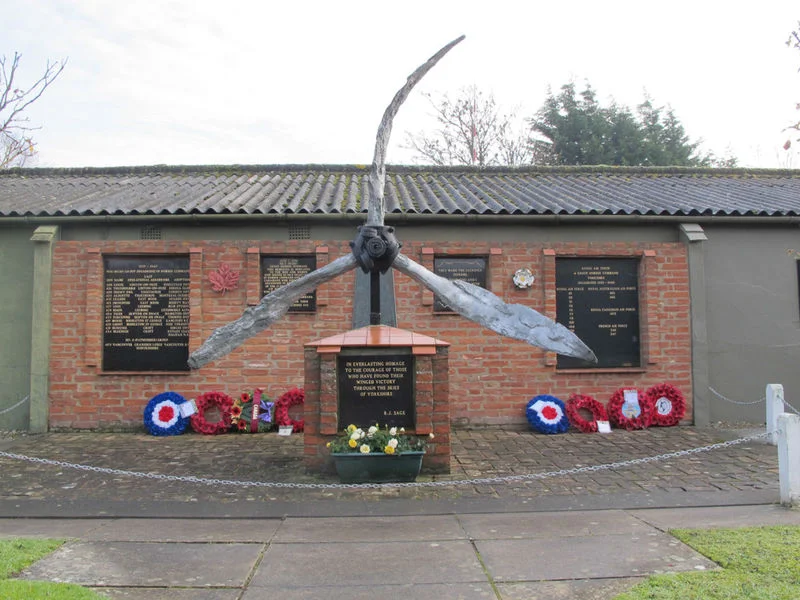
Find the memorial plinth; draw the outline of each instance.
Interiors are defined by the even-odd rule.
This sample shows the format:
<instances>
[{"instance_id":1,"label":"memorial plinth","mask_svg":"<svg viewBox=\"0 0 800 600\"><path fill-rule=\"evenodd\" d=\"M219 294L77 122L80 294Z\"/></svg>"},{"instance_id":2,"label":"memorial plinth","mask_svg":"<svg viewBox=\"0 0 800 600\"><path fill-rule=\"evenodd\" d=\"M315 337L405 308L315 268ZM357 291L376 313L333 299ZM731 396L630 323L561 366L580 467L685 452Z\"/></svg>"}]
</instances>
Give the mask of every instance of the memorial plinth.
<instances>
[{"instance_id":1,"label":"memorial plinth","mask_svg":"<svg viewBox=\"0 0 800 600\"><path fill-rule=\"evenodd\" d=\"M305 349L304 453L306 469L333 472L333 466L326 444L348 425L353 424L365 429L372 425L405 427L407 433L423 436L434 435L428 442L422 470L429 473L450 473L450 428L448 343L425 335L382 325L365 327L307 343Z\"/></svg>"}]
</instances>

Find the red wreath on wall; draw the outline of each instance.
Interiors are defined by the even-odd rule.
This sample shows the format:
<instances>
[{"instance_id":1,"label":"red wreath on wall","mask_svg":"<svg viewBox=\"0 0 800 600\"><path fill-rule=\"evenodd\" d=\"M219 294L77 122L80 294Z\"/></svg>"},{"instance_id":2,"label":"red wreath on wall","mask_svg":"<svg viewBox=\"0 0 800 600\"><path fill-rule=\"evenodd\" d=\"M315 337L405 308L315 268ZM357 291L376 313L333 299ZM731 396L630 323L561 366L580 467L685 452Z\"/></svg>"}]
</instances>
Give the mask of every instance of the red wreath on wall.
<instances>
[{"instance_id":1,"label":"red wreath on wall","mask_svg":"<svg viewBox=\"0 0 800 600\"><path fill-rule=\"evenodd\" d=\"M653 386L647 390L646 395L648 404L652 407L652 424L659 426L673 426L678 424L685 415L686 411L686 402L684 396L675 386L667 383Z\"/></svg>"},{"instance_id":2,"label":"red wreath on wall","mask_svg":"<svg viewBox=\"0 0 800 600\"><path fill-rule=\"evenodd\" d=\"M197 408L197 413L191 416L190 421L193 430L199 433L207 435L213 435L227 432L231 426L231 410L234 402L232 398L224 393L211 391L201 394L195 401ZM205 417L205 411L212 407L217 407L221 414L220 420L214 423L209 423Z\"/></svg>"},{"instance_id":3,"label":"red wreath on wall","mask_svg":"<svg viewBox=\"0 0 800 600\"><path fill-rule=\"evenodd\" d=\"M628 430L641 429L648 427L651 422L652 410L652 406L643 392L637 388L627 387L618 389L611 397L607 405L607 413L610 419L611 423L618 427ZM639 416L626 416L622 410L624 402L624 391L637 391L638 402L640 410Z\"/></svg>"},{"instance_id":4,"label":"red wreath on wall","mask_svg":"<svg viewBox=\"0 0 800 600\"><path fill-rule=\"evenodd\" d=\"M289 415L289 409L291 406L300 405L304 403L305 396L303 388L292 388L277 399L275 403L275 413L274 417L276 425L281 426L292 426L294 434L304 431L304 419L297 420L291 419Z\"/></svg>"},{"instance_id":5,"label":"red wreath on wall","mask_svg":"<svg viewBox=\"0 0 800 600\"><path fill-rule=\"evenodd\" d=\"M597 432L598 428L597 421L607 421L608 417L605 407L590 395L574 394L568 400L566 406L566 410L569 422L582 432L586 433ZM585 410L589 412L592 417L591 421L584 418L580 411Z\"/></svg>"}]
</instances>

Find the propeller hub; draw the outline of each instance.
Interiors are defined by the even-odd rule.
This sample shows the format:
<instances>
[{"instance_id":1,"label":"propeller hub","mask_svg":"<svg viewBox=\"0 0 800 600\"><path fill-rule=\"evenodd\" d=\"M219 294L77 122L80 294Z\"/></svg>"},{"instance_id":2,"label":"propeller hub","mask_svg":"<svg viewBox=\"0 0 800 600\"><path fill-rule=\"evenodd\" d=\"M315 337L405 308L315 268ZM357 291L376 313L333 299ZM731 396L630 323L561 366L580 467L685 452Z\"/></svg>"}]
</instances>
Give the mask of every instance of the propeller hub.
<instances>
[{"instance_id":1,"label":"propeller hub","mask_svg":"<svg viewBox=\"0 0 800 600\"><path fill-rule=\"evenodd\" d=\"M350 242L352 252L363 272L367 273L374 272L384 273L389 269L400 251L402 245L396 238L394 234L394 227L379 225L363 225L358 228L358 234L354 241Z\"/></svg>"}]
</instances>

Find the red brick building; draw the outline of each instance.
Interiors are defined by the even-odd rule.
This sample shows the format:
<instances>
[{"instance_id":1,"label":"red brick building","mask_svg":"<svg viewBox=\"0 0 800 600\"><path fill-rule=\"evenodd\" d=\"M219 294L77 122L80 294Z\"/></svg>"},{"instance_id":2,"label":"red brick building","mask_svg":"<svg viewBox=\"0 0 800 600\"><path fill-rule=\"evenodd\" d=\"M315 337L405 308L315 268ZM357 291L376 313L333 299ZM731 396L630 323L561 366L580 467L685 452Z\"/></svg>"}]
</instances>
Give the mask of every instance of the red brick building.
<instances>
[{"instance_id":1,"label":"red brick building","mask_svg":"<svg viewBox=\"0 0 800 600\"><path fill-rule=\"evenodd\" d=\"M189 398L213 389L233 395L260 386L272 398L303 382L304 343L353 329L356 275L349 273L317 288L313 310L293 312L225 357L198 370L109 367L109 259L129 257L179 258L186 263L187 351L194 351L215 328L239 317L246 308L259 302L265 286L265 257L301 257L319 267L347 253L364 214L367 169L355 167L307 167L199 168L185 169L156 168L76 170L33 170L0 176L0 223L27 229L33 248L31 356L49 355L31 367L32 419L53 429L139 427L145 403L156 394L170 389ZM387 224L396 226L403 253L434 272L438 258L480 258L486 287L508 303L523 304L566 324L569 315L559 313L559 260L579 258L591 264L610 259L628 261L635 279L635 358L599 367L560 364L555 355L498 335L437 306L432 293L398 271L393 274L396 326L449 342L451 424L522 426L529 398L545 392L566 400L573 393L589 394L604 402L619 388L671 383L682 390L688 402L687 423L695 419L698 379L705 399L712 369L705 345L709 313L694 300L706 284L691 281L707 256L694 250L703 239L702 217L714 211L719 196L741 189L741 203L757 203L745 177L724 172L647 169L561 169L499 170L395 168L387 175ZM235 287L215 292L210 276L224 267L239 275ZM49 314L45 343L36 311L45 289ZM512 278L523 268L535 276L531 287L517 287ZM710 418L709 399L704 400L700 421ZM790 182L796 195L797 177L782 175L781 183ZM606 347L593 348L600 357Z\"/></svg>"}]
</instances>

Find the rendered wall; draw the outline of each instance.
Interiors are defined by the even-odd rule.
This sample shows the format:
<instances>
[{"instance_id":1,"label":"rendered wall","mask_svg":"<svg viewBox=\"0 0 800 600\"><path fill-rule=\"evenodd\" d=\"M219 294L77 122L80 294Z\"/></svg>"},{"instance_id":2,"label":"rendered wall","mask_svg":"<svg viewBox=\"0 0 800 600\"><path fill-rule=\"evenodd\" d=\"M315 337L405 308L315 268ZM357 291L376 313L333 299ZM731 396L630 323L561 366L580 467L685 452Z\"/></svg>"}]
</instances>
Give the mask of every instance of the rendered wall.
<instances>
[{"instance_id":1,"label":"rendered wall","mask_svg":"<svg viewBox=\"0 0 800 600\"><path fill-rule=\"evenodd\" d=\"M741 402L751 402L764 398L766 383L780 383L784 385L786 401L800 408L800 305L798 299L798 278L797 261L800 257L791 250L800 251L800 234L796 227L739 227L703 226L707 236L705 265L707 297L708 355L710 387L730 399ZM742 421L758 423L766 421L764 404L738 405L724 401L710 394L710 421Z\"/></svg>"},{"instance_id":2,"label":"rendered wall","mask_svg":"<svg viewBox=\"0 0 800 600\"><path fill-rule=\"evenodd\" d=\"M33 275L33 245L30 240L34 227L15 226L0 229L0 341L0 383L0 411L14 405L29 394L30 381L31 333ZM27 430L29 417L29 405L25 404L13 410L0 415L0 430Z\"/></svg>"},{"instance_id":3,"label":"rendered wall","mask_svg":"<svg viewBox=\"0 0 800 600\"><path fill-rule=\"evenodd\" d=\"M621 386L647 387L669 381L686 393L691 420L691 382L688 279L685 247L670 228L573 228L465 226L454 228L403 227L404 253L431 269L434 254L477 254L489 256L489 288L506 301L528 305L554 318L555 314L555 260L559 256L637 257L641 258L640 295L643 358L641 368L575 371L557 371L554 356L520 342L505 339L453 314L433 314L433 295L401 273L395 273L398 326L450 342L450 377L451 421L457 426L492 424L523 426L525 403L537 393L553 394L566 400L573 393L589 394L604 402ZM351 329L354 272L319 288L317 313L293 313L224 358L192 373L136 374L110 374L102 371L102 255L130 253L179 253L191 255L190 350L197 348L213 329L240 316L244 308L259 301L258 253L317 253L319 265L349 252L348 240L355 228L342 226L340 236L310 240L263 239L281 236L261 233L259 238L245 240L228 230L198 232L190 241L165 230L165 240L113 239L131 236L110 230L85 242L80 230L64 231L63 241L57 243L54 254L50 425L54 428L139 427L144 406L153 395L170 389L191 398L205 391L218 390L234 395L257 386L274 398L291 387L303 385L303 343ZM224 263L241 273L240 287L223 295L212 291L207 275ZM537 279L532 287L521 291L512 284L512 274L521 267L531 268Z\"/></svg>"}]
</instances>

